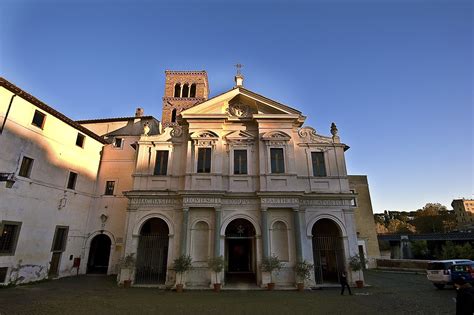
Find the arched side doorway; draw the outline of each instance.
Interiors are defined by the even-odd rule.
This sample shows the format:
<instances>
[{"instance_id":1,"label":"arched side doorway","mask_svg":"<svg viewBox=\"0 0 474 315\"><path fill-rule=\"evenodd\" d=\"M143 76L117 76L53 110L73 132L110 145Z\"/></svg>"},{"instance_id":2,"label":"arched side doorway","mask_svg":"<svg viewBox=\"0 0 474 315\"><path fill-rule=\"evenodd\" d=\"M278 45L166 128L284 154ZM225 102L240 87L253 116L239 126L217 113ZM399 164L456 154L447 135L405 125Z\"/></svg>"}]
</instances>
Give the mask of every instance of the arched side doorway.
<instances>
[{"instance_id":1,"label":"arched side doorway","mask_svg":"<svg viewBox=\"0 0 474 315\"><path fill-rule=\"evenodd\" d=\"M344 270L344 254L342 234L337 224L333 221L329 219L319 219L314 225L312 229L312 240L315 275L315 280L317 284L334 282L338 282L340 273Z\"/></svg>"},{"instance_id":2,"label":"arched side doorway","mask_svg":"<svg viewBox=\"0 0 474 315\"><path fill-rule=\"evenodd\" d=\"M91 240L88 260L87 265L87 274L107 274L109 263L110 254L111 246L111 239L107 235L103 234L98 234Z\"/></svg>"},{"instance_id":3,"label":"arched side doorway","mask_svg":"<svg viewBox=\"0 0 474 315\"><path fill-rule=\"evenodd\" d=\"M225 279L227 283L243 282L252 283L256 283L256 265L255 234L255 229L251 222L245 219L235 219L228 224L225 231L225 250L226 268Z\"/></svg>"},{"instance_id":4,"label":"arched side doorway","mask_svg":"<svg viewBox=\"0 0 474 315\"><path fill-rule=\"evenodd\" d=\"M138 245L136 266L135 281L136 284L165 284L166 279L169 239L169 228L164 220L157 218L151 218L145 222L141 228Z\"/></svg>"}]
</instances>

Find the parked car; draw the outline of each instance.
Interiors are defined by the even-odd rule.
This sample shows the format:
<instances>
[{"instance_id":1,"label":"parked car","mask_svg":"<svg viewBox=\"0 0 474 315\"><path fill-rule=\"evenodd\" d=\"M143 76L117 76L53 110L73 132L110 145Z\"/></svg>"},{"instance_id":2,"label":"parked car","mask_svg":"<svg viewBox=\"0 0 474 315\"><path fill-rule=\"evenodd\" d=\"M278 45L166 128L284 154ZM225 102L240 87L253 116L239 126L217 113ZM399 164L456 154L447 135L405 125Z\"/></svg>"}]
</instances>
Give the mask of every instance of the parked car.
<instances>
[{"instance_id":1,"label":"parked car","mask_svg":"<svg viewBox=\"0 0 474 315\"><path fill-rule=\"evenodd\" d=\"M450 267L451 275L451 281L453 282L457 279L463 277L466 282L473 283L474 281L474 262L466 262L468 263L463 263L455 264Z\"/></svg>"},{"instance_id":2,"label":"parked car","mask_svg":"<svg viewBox=\"0 0 474 315\"><path fill-rule=\"evenodd\" d=\"M447 260L429 261L427 268L427 279L432 282L435 287L439 289L443 289L447 285L452 285L451 272L451 266L463 263L474 263L474 261L466 259L455 259L453 260Z\"/></svg>"}]
</instances>

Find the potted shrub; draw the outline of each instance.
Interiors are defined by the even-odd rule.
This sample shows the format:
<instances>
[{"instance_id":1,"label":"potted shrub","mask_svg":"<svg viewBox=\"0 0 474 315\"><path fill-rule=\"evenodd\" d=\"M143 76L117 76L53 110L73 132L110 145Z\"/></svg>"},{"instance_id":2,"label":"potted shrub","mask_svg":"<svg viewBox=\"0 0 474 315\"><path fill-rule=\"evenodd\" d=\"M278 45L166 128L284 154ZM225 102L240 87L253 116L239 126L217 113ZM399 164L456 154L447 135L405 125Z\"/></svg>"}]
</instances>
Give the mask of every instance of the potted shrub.
<instances>
[{"instance_id":1,"label":"potted shrub","mask_svg":"<svg viewBox=\"0 0 474 315\"><path fill-rule=\"evenodd\" d=\"M209 263L209 268L214 272L216 277L215 279L214 286L214 290L215 292L219 292L221 288L220 278L219 276L220 272L222 272L224 268L224 260L223 256L219 256L213 258L209 260L208 265Z\"/></svg>"},{"instance_id":2,"label":"potted shrub","mask_svg":"<svg viewBox=\"0 0 474 315\"><path fill-rule=\"evenodd\" d=\"M304 289L304 282L309 279L311 275L311 271L314 267L314 265L310 263L305 260L302 261L298 262L297 262L295 266L295 270L297 281L297 287L298 291L303 291Z\"/></svg>"},{"instance_id":3,"label":"potted shrub","mask_svg":"<svg viewBox=\"0 0 474 315\"><path fill-rule=\"evenodd\" d=\"M269 272L270 274L270 281L267 285L268 290L273 290L275 286L275 284L273 281L273 274L274 272L278 272L282 267L282 263L281 262L277 256L271 255L273 256L265 257L263 258L261 264L261 270L265 272Z\"/></svg>"},{"instance_id":4,"label":"potted shrub","mask_svg":"<svg viewBox=\"0 0 474 315\"><path fill-rule=\"evenodd\" d=\"M135 256L135 253L131 253L127 255L120 261L120 262L121 269L126 269L128 273L128 279L123 281L123 287L126 288L130 288L131 286L132 281L131 279L136 262Z\"/></svg>"},{"instance_id":5,"label":"potted shrub","mask_svg":"<svg viewBox=\"0 0 474 315\"><path fill-rule=\"evenodd\" d=\"M176 285L176 291L179 293L183 291L183 285L184 287L183 278L183 274L187 271L191 269L192 269L192 259L190 256L186 255L183 254L174 260L174 262L173 267L176 273L177 280Z\"/></svg>"},{"instance_id":6,"label":"potted shrub","mask_svg":"<svg viewBox=\"0 0 474 315\"><path fill-rule=\"evenodd\" d=\"M359 280L355 281L357 288L361 288L365 285L363 285L363 281L361 279L361 272L367 262L368 261L364 258L363 258L358 255L355 255L350 257L349 262L349 266L352 271L359 272Z\"/></svg>"}]
</instances>

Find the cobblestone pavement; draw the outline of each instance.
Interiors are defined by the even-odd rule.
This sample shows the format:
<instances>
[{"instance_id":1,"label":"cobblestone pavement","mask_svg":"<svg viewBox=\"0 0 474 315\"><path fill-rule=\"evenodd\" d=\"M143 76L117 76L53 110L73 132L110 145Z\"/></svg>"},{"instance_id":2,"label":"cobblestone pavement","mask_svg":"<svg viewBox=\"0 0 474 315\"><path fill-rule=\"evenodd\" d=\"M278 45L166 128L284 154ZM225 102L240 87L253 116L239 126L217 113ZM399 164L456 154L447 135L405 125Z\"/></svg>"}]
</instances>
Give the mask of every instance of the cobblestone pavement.
<instances>
[{"instance_id":1,"label":"cobblestone pavement","mask_svg":"<svg viewBox=\"0 0 474 315\"><path fill-rule=\"evenodd\" d=\"M366 282L372 286L362 289L353 289L354 296L341 296L337 288L310 291L301 293L293 291L226 291L219 293L208 291L189 291L179 294L173 292L147 288L122 289L116 286L113 277L86 276L74 277L17 287L0 289L0 314L158 314L328 314L455 314L455 305L453 298L456 294L455 289L436 290L424 275L370 271L366 273Z\"/></svg>"}]
</instances>

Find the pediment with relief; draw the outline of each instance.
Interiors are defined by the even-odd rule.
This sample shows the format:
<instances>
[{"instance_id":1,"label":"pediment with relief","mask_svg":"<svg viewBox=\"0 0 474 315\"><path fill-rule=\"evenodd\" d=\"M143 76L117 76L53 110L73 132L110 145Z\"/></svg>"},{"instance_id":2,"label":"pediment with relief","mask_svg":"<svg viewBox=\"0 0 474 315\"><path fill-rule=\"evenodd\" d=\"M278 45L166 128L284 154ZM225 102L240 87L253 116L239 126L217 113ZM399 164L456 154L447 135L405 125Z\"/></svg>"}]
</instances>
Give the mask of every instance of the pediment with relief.
<instances>
[{"instance_id":1,"label":"pediment with relief","mask_svg":"<svg viewBox=\"0 0 474 315\"><path fill-rule=\"evenodd\" d=\"M182 117L185 119L203 116L227 116L233 118L252 118L252 116L256 114L265 115L288 115L292 117L297 117L302 116L300 111L287 106L250 91L243 88L234 88L234 89L214 97L181 112Z\"/></svg>"},{"instance_id":2,"label":"pediment with relief","mask_svg":"<svg viewBox=\"0 0 474 315\"><path fill-rule=\"evenodd\" d=\"M195 146L202 147L214 146L217 141L218 141L219 137L217 134L211 131L207 130L200 130L202 131L193 132L190 137L193 141Z\"/></svg>"}]
</instances>

